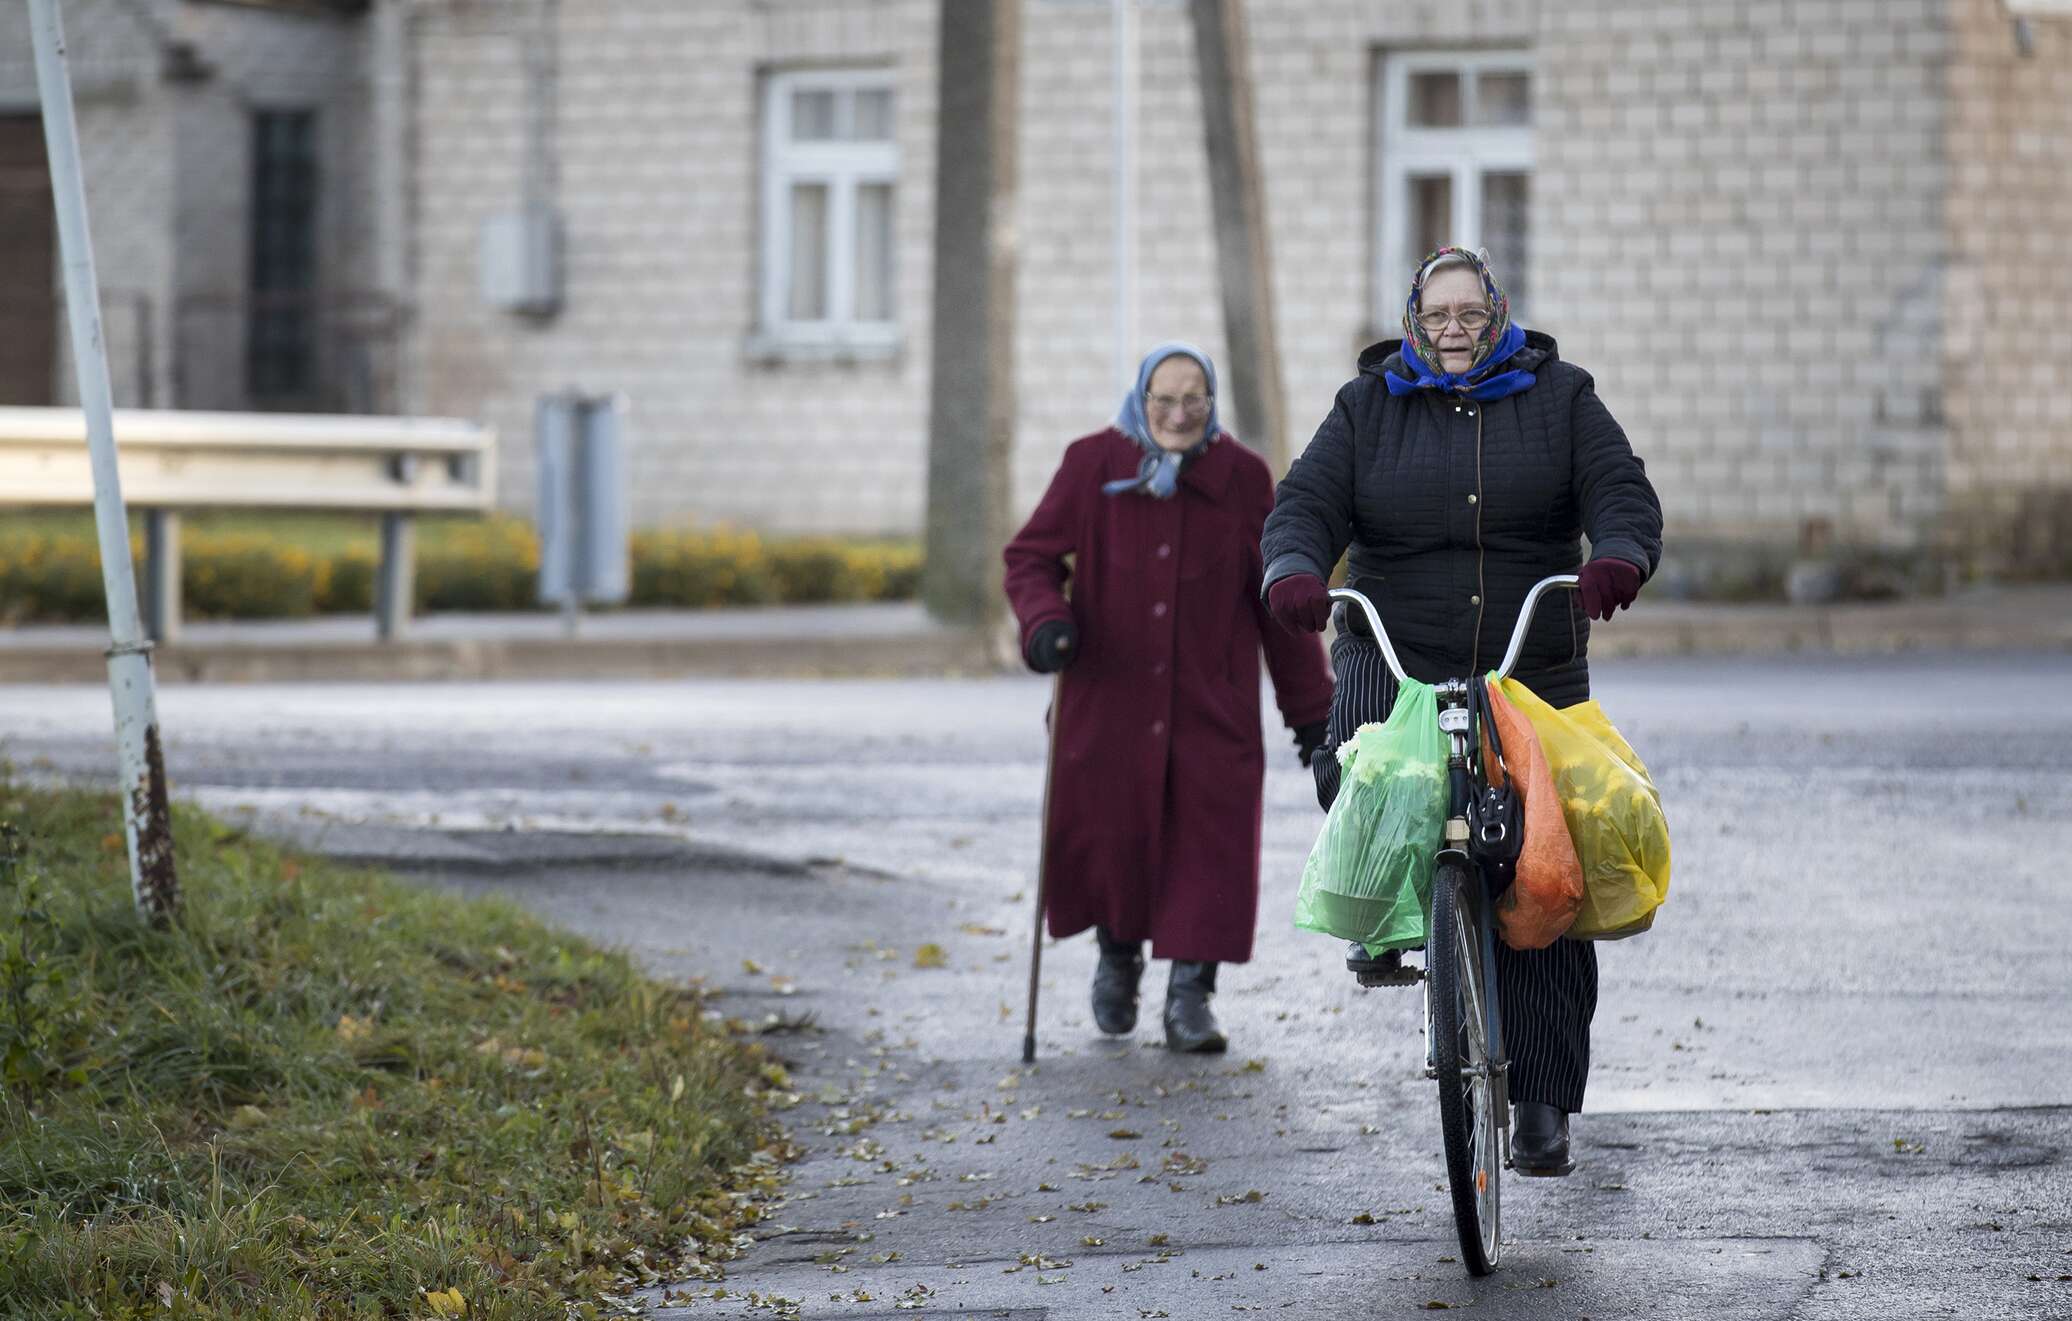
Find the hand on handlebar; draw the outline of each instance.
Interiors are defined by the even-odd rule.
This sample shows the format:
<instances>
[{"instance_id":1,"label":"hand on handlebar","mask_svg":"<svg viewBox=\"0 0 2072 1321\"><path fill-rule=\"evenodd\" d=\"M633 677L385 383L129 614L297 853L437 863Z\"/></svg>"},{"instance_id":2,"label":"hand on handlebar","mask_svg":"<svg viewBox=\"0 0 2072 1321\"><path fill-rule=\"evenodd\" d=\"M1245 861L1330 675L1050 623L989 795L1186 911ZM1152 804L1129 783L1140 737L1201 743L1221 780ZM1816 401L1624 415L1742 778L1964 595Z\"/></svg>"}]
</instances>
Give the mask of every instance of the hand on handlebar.
<instances>
[{"instance_id":1,"label":"hand on handlebar","mask_svg":"<svg viewBox=\"0 0 2072 1321\"><path fill-rule=\"evenodd\" d=\"M1591 619L1609 621L1617 609L1629 607L1636 598L1642 582L1641 570L1626 561L1611 556L1591 560L1580 569L1578 587L1584 611Z\"/></svg>"},{"instance_id":2,"label":"hand on handlebar","mask_svg":"<svg viewBox=\"0 0 2072 1321\"><path fill-rule=\"evenodd\" d=\"M1323 631L1330 618L1331 601L1324 582L1313 574L1298 573L1277 580L1268 589L1267 600L1270 611L1283 626L1296 633Z\"/></svg>"}]
</instances>

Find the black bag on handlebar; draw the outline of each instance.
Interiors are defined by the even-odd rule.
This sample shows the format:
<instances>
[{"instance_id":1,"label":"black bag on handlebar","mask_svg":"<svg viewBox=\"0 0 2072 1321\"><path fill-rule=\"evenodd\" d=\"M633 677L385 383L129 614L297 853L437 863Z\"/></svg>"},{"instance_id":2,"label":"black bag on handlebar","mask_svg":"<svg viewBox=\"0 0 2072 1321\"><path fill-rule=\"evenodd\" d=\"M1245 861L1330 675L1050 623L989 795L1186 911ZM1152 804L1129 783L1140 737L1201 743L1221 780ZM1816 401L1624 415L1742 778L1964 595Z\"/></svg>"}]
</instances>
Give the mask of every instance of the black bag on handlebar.
<instances>
[{"instance_id":1,"label":"black bag on handlebar","mask_svg":"<svg viewBox=\"0 0 2072 1321\"><path fill-rule=\"evenodd\" d=\"M1471 681L1469 698L1471 754L1475 768L1466 814L1469 831L1468 850L1482 868L1492 894L1500 894L1513 883L1524 837L1524 809L1503 759L1501 737L1490 713L1486 681L1478 678ZM1502 783L1492 783L1488 760L1493 760L1502 775ZM1481 755L1485 741L1490 752L1487 760Z\"/></svg>"}]
</instances>

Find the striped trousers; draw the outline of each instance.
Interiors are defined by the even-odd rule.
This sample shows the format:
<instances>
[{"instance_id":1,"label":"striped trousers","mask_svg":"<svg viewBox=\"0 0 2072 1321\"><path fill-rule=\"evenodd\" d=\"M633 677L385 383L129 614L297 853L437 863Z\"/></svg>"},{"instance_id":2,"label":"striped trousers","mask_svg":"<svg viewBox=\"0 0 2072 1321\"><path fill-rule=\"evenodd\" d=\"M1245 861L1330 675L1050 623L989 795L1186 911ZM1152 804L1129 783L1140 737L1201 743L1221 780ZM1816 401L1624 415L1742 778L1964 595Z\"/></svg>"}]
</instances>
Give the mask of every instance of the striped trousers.
<instances>
[{"instance_id":1,"label":"striped trousers","mask_svg":"<svg viewBox=\"0 0 2072 1321\"><path fill-rule=\"evenodd\" d=\"M1597 997L1597 960L1591 942L1560 939L1544 950L1520 951L1496 942L1499 1002L1510 1065L1511 1100L1552 1104L1572 1114L1582 1109L1589 1065L1589 1034ZM1339 789L1340 768L1331 752L1363 724L1385 720L1395 701L1397 684L1372 640L1341 631L1330 650L1337 683L1330 715L1327 750L1313 760L1320 804L1328 810Z\"/></svg>"}]
</instances>

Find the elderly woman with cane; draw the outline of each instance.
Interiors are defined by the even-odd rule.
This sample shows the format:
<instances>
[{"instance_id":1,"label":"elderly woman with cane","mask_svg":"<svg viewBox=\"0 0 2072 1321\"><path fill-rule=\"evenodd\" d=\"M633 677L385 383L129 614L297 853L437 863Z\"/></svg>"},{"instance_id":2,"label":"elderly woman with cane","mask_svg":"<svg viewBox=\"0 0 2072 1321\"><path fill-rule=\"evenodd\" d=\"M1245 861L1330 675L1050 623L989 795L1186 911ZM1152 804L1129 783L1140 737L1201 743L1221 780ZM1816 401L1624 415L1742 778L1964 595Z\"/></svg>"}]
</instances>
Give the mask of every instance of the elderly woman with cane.
<instances>
[{"instance_id":1,"label":"elderly woman with cane","mask_svg":"<svg viewBox=\"0 0 2072 1321\"><path fill-rule=\"evenodd\" d=\"M1032 518L1005 548L1005 590L1019 623L1023 658L1037 672L1059 673L1041 889L1053 938L1094 929L1101 950L1092 988L1093 1019L1103 1033L1133 1032L1147 938L1152 957L1172 960L1162 1022L1167 1046L1180 1052L1221 1052L1228 1044L1210 1008L1219 964L1249 960L1256 922L1263 777L1259 668L1262 647L1284 720L1305 766L1324 736L1332 685L1319 640L1275 626L1261 598L1260 535L1275 497L1268 465L1217 426L1214 367L1205 353L1184 343L1165 343L1148 354L1113 425L1073 442Z\"/></svg>"},{"instance_id":2,"label":"elderly woman with cane","mask_svg":"<svg viewBox=\"0 0 2072 1321\"><path fill-rule=\"evenodd\" d=\"M1409 291L1401 338L1372 345L1280 489L1264 533L1265 595L1274 616L1292 629L1321 632L1333 611L1325 579L1349 548L1349 583L1377 602L1405 671L1426 682L1495 667L1531 585L1550 574L1580 573L1580 601L1538 611L1514 674L1549 704L1563 708L1589 699L1588 617L1605 621L1632 601L1660 558L1663 514L1643 466L1583 370L1561 359L1552 338L1513 325L1505 297L1481 254L1449 247L1425 259ZM1594 947L1564 938L1539 951L1497 948L1501 1011L1510 1048L1515 1167L1523 1174L1562 1175L1571 1170L1568 1116L1582 1108L1597 987ZM1361 615L1341 611L1332 656L1338 687L1328 726L1333 747L1364 723L1386 719L1396 688ZM1354 943L1346 963L1368 985L1410 980L1393 950L1374 957ZM1328 806L1338 790L1338 762L1328 753L1314 759L1320 801Z\"/></svg>"}]
</instances>

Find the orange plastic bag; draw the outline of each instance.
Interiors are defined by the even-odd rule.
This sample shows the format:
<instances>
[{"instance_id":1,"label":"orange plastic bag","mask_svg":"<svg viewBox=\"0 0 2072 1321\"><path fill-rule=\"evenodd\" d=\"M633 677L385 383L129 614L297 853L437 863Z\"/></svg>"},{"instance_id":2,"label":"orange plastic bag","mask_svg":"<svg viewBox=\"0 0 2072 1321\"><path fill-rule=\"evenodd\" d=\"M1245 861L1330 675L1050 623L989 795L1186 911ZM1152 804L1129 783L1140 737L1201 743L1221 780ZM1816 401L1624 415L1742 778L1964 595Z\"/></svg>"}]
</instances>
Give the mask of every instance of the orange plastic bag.
<instances>
[{"instance_id":1,"label":"orange plastic bag","mask_svg":"<svg viewBox=\"0 0 2072 1321\"><path fill-rule=\"evenodd\" d=\"M1505 679L1499 687L1533 726L1562 800L1563 815L1585 875L1584 903L1567 935L1570 939L1617 940L1648 930L1667 895L1671 868L1670 838L1660 796L1643 764L1594 700L1555 710L1515 679Z\"/></svg>"},{"instance_id":2,"label":"orange plastic bag","mask_svg":"<svg viewBox=\"0 0 2072 1321\"><path fill-rule=\"evenodd\" d=\"M1496 907L1497 929L1506 946L1521 950L1543 949L1568 932L1583 904L1585 891L1582 866L1569 833L1551 770L1534 727L1495 684L1486 685L1505 756L1500 766L1485 736L1483 743L1483 763L1493 784L1504 784L1506 765L1524 811L1523 841L1513 882L1499 898Z\"/></svg>"}]
</instances>

